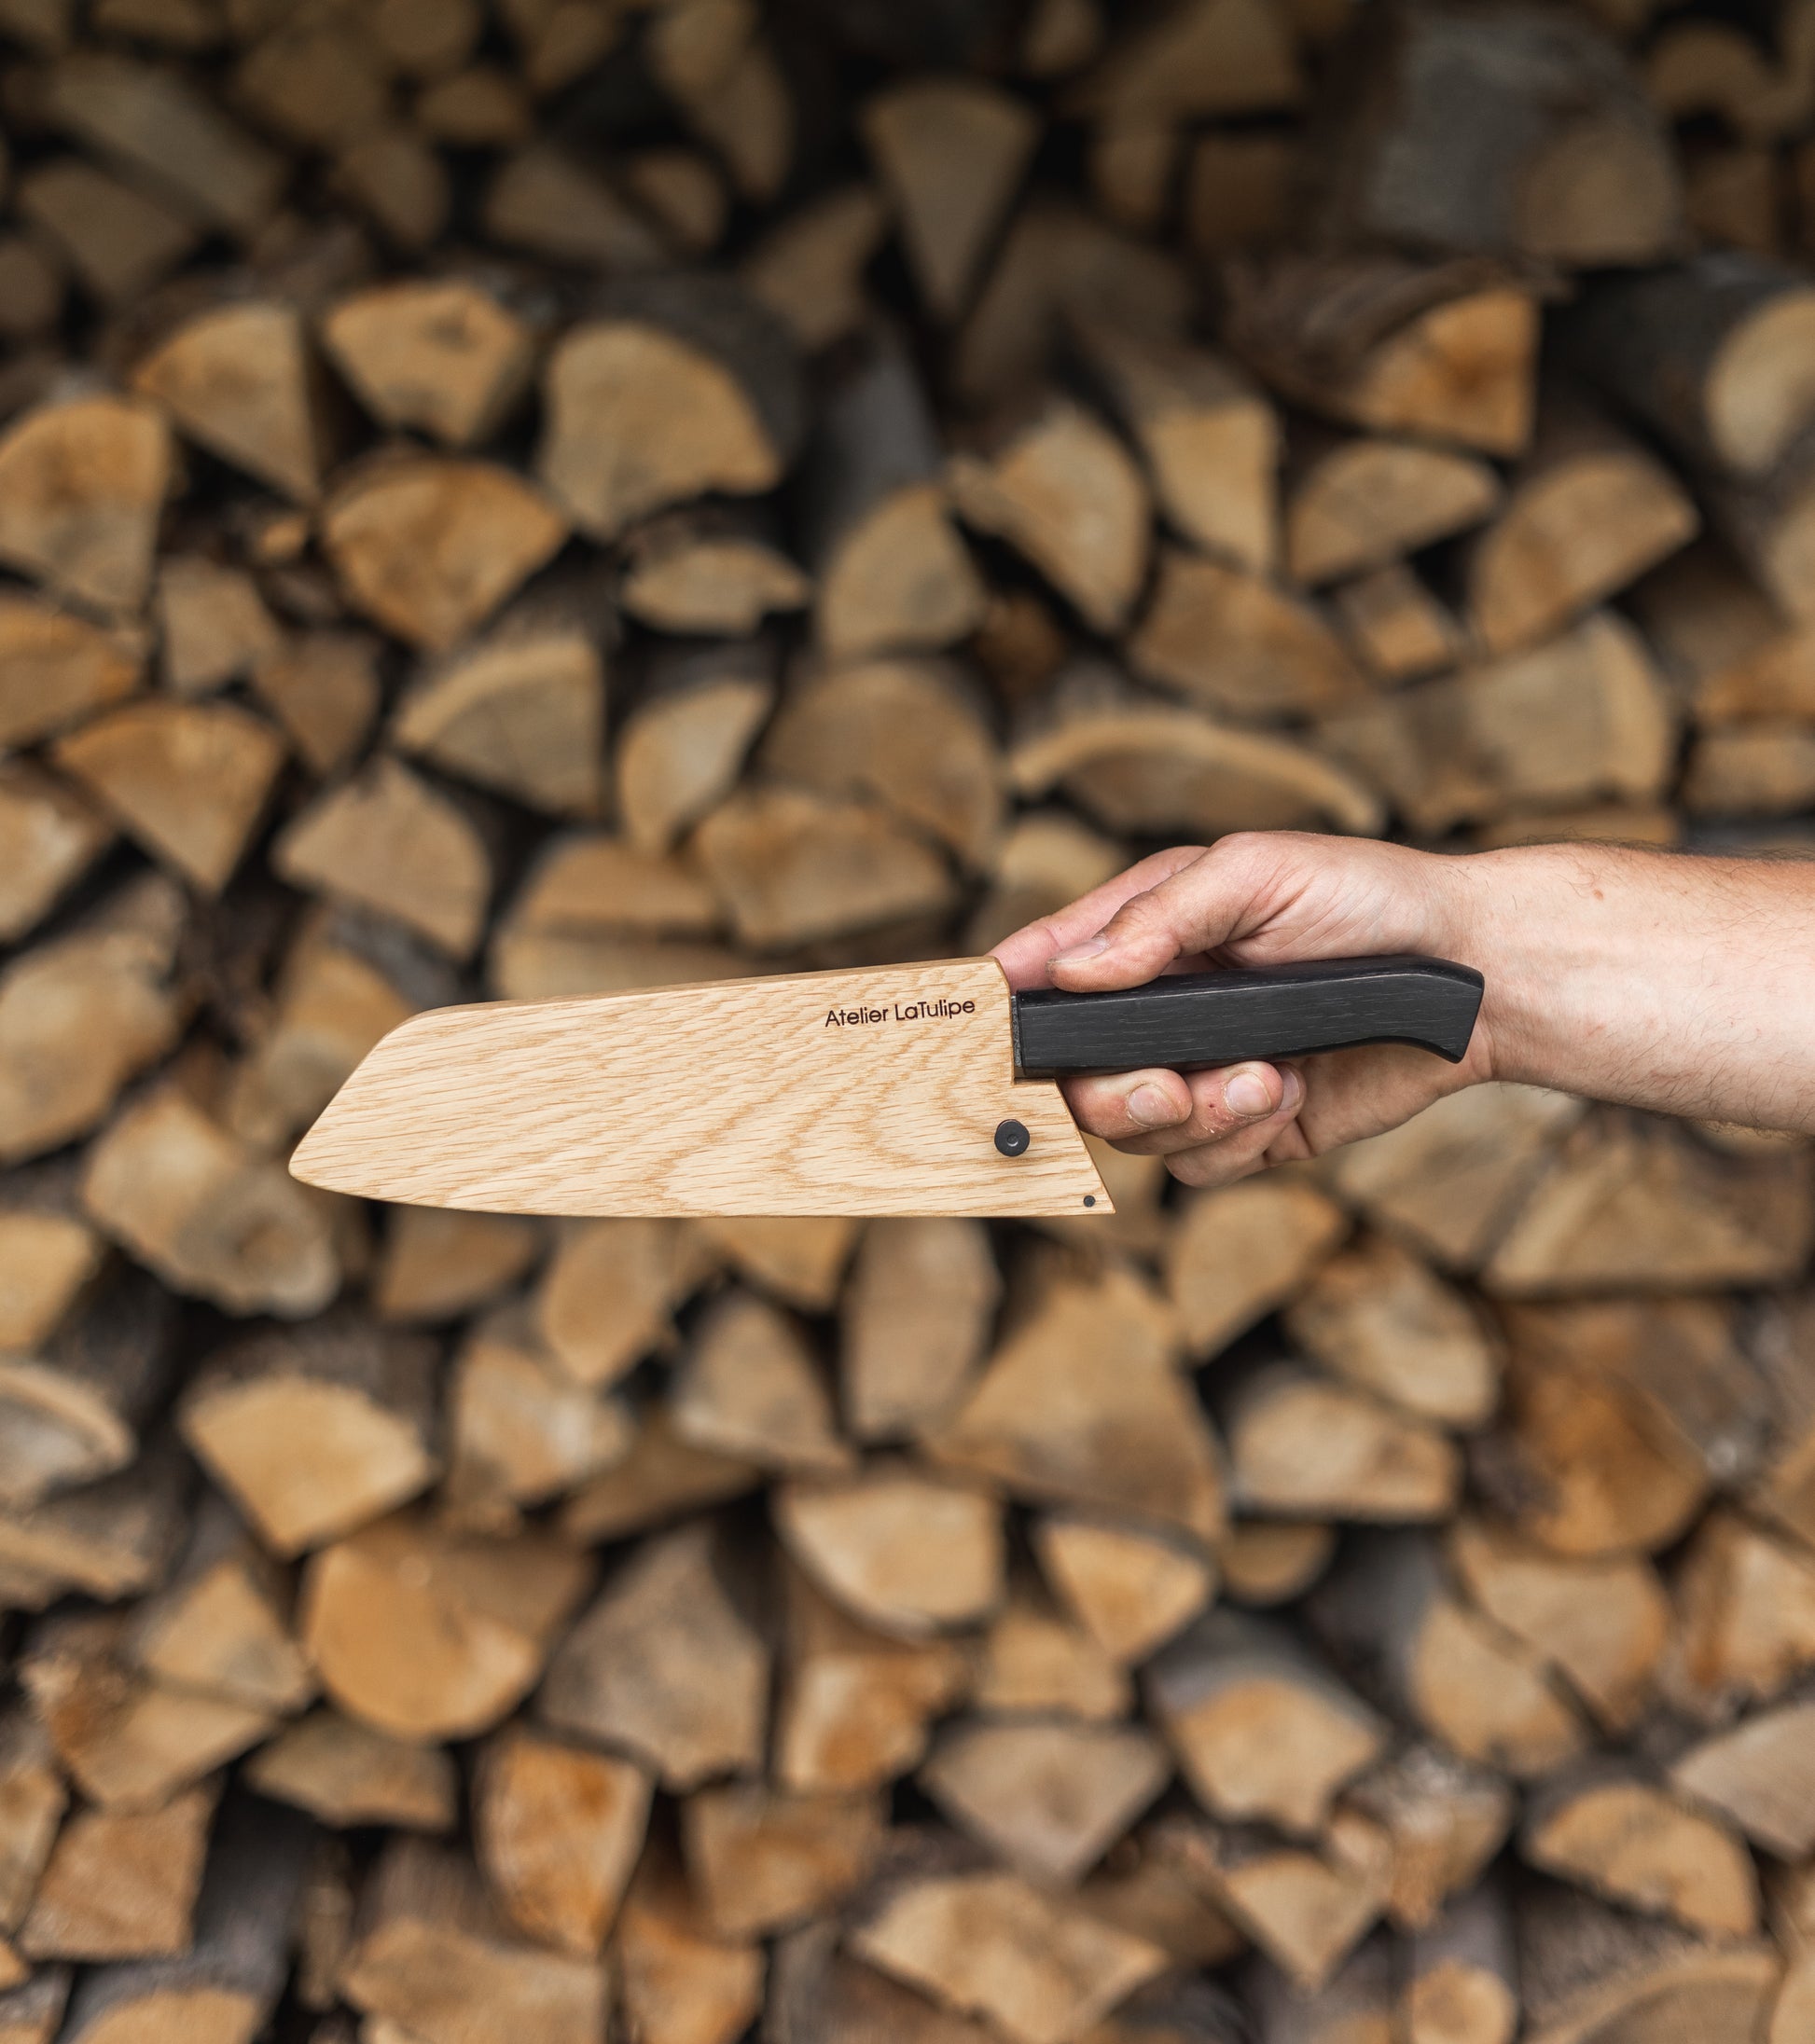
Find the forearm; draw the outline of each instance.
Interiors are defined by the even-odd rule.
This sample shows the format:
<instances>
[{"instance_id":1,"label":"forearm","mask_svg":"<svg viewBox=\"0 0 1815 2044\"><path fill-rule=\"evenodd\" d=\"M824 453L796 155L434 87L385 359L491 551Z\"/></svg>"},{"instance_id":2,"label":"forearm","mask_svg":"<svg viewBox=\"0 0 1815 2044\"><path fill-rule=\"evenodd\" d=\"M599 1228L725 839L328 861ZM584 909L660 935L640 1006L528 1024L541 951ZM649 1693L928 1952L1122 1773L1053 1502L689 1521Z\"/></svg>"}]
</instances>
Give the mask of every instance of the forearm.
<instances>
[{"instance_id":1,"label":"forearm","mask_svg":"<svg viewBox=\"0 0 1815 2044\"><path fill-rule=\"evenodd\" d=\"M1492 1074L1673 1113L1815 1132L1815 863L1663 855L1614 847L1537 847L1455 860L1458 951L1485 973L1489 987L1482 1020Z\"/></svg>"}]
</instances>

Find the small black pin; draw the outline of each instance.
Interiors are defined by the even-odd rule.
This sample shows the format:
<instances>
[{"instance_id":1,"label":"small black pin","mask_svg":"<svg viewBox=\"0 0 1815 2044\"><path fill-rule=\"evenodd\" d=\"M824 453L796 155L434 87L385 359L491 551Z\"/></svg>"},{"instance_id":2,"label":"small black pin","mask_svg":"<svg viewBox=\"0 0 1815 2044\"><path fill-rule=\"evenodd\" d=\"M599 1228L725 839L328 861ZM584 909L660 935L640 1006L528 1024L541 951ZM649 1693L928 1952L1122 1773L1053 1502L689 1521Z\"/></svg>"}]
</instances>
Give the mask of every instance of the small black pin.
<instances>
[{"instance_id":1,"label":"small black pin","mask_svg":"<svg viewBox=\"0 0 1815 2044\"><path fill-rule=\"evenodd\" d=\"M993 1138L995 1148L1005 1156L1019 1156L1030 1148L1031 1135L1025 1125L1016 1119L1006 1119L997 1125Z\"/></svg>"}]
</instances>

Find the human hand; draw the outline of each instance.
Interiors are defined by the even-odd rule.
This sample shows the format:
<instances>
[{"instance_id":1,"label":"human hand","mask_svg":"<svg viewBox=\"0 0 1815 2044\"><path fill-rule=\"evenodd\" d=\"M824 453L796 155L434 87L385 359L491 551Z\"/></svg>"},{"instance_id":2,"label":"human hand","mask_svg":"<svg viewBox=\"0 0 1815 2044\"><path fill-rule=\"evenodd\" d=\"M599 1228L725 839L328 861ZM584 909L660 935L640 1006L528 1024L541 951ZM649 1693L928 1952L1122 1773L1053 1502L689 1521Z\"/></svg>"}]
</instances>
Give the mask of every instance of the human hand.
<instances>
[{"instance_id":1,"label":"human hand","mask_svg":"<svg viewBox=\"0 0 1815 2044\"><path fill-rule=\"evenodd\" d=\"M1165 972L1416 952L1479 965L1473 863L1372 841L1290 833L1243 833L1222 838L1212 849L1182 848L1153 855L1058 913L1006 937L994 950L1013 987L1094 991L1141 985ZM1441 1096L1492 1075L1490 1032L1484 1015L1461 1067L1402 1045L1379 1045L1305 1057L1277 1066L1255 1062L1186 1074L1160 1069L1066 1080L1063 1090L1081 1126L1131 1153L1163 1154L1173 1176L1195 1187L1226 1183L1281 1162L1313 1155L1399 1124Z\"/></svg>"}]
</instances>

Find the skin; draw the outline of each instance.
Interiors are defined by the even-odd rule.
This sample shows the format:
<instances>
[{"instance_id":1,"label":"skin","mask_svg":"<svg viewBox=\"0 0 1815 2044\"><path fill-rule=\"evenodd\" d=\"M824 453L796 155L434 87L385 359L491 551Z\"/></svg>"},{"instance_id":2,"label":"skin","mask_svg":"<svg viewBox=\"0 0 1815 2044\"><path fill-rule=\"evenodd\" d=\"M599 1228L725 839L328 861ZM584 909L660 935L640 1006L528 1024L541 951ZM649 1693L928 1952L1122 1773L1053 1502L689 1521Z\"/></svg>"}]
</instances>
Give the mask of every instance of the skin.
<instances>
[{"instance_id":1,"label":"skin","mask_svg":"<svg viewBox=\"0 0 1815 2044\"><path fill-rule=\"evenodd\" d=\"M1287 833L1248 833L1155 854L1062 910L1014 933L995 948L1013 987L1093 991L1140 985L1162 973L1410 952L1449 959L1481 970L1488 987L1468 1053L1459 1067L1407 1047L1388 1045L1184 1074L1161 1069L1064 1082L1079 1125L1129 1153L1163 1154L1173 1175L1191 1186L1223 1184L1279 1163L1313 1156L1398 1125L1445 1094L1488 1081L1517 1081L1669 1113L1815 1134L1815 863L1690 856L1598 845L1534 847L1470 855L1436 855L1379 842Z\"/></svg>"}]
</instances>

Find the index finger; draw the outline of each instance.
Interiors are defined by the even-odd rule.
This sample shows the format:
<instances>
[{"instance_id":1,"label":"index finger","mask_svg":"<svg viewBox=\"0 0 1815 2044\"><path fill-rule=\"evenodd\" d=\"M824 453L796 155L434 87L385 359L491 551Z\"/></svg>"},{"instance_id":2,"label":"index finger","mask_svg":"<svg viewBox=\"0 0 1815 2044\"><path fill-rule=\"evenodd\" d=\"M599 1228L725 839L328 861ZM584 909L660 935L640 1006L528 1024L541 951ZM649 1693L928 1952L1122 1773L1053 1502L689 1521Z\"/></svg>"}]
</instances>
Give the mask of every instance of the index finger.
<instances>
[{"instance_id":1,"label":"index finger","mask_svg":"<svg viewBox=\"0 0 1815 2044\"><path fill-rule=\"evenodd\" d=\"M1061 951L1097 933L1130 900L1178 874L1205 855L1205 848L1188 845L1152 854L1047 918L1038 919L1009 934L991 951L1003 966L1012 988L1018 991L1048 986L1047 961Z\"/></svg>"}]
</instances>

